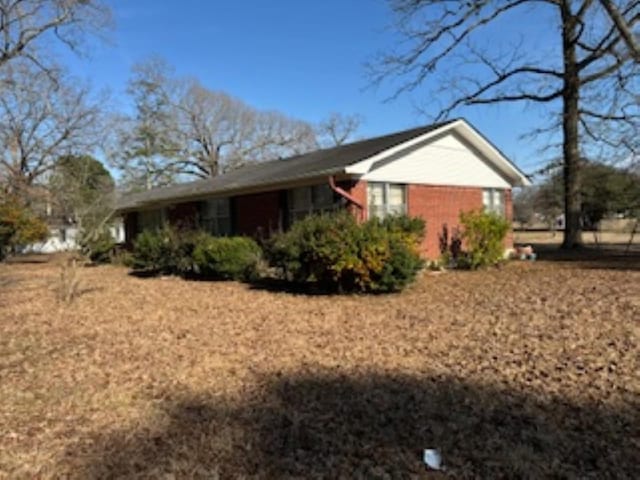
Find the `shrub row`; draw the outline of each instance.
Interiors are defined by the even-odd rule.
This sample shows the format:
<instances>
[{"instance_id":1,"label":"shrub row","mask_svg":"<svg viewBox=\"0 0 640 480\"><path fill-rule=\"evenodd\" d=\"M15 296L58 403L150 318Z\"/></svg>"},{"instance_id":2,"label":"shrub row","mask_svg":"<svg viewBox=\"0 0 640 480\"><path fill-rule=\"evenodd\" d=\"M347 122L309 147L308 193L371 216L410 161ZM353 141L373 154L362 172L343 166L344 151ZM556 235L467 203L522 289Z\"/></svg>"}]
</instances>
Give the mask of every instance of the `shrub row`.
<instances>
[{"instance_id":1,"label":"shrub row","mask_svg":"<svg viewBox=\"0 0 640 480\"><path fill-rule=\"evenodd\" d=\"M373 219L360 224L347 212L328 215L311 216L294 224L289 231L274 236L267 244L266 253L270 264L280 270L285 278L296 283L314 283L324 290L344 292L387 292L400 290L413 280L423 264L418 248L424 234L424 221L404 216L390 217L383 220Z\"/></svg>"},{"instance_id":2,"label":"shrub row","mask_svg":"<svg viewBox=\"0 0 640 480\"><path fill-rule=\"evenodd\" d=\"M247 280L254 277L261 257L261 249L254 240L244 237L214 237L206 233L193 231L181 232L166 226L154 231L144 231L136 238L131 258L131 266L136 270L156 274L170 274L186 276L199 276L220 279Z\"/></svg>"},{"instance_id":3,"label":"shrub row","mask_svg":"<svg viewBox=\"0 0 640 480\"><path fill-rule=\"evenodd\" d=\"M315 285L324 291L345 292L390 292L400 290L412 282L424 263L418 250L424 237L425 225L423 220L404 216L395 216L358 223L347 211L338 213L310 216L296 223L286 232L275 235L261 247L252 239L245 237L216 237L200 232L180 232L168 227L141 233L135 241L131 261L133 268L152 273L238 280L252 280L257 278L263 255L283 280L304 285ZM462 235L454 252L447 253L457 267L475 269L496 263L502 259L504 248L504 238L510 226L504 218L479 211L461 213Z\"/></svg>"}]
</instances>

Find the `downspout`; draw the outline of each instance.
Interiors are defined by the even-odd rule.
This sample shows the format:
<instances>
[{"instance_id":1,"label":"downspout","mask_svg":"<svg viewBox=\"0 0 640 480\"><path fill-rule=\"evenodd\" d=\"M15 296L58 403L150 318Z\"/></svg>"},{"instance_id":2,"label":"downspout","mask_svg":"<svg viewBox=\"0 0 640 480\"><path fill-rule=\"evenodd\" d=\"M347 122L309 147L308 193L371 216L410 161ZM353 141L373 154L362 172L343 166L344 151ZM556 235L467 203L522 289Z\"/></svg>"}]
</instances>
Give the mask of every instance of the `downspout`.
<instances>
[{"instance_id":1,"label":"downspout","mask_svg":"<svg viewBox=\"0 0 640 480\"><path fill-rule=\"evenodd\" d=\"M357 218L359 221L364 219L364 205L353 196L349 193L340 187L336 185L335 178L332 174L328 179L329 185L331 189L345 199L350 203L356 206L358 210Z\"/></svg>"}]
</instances>

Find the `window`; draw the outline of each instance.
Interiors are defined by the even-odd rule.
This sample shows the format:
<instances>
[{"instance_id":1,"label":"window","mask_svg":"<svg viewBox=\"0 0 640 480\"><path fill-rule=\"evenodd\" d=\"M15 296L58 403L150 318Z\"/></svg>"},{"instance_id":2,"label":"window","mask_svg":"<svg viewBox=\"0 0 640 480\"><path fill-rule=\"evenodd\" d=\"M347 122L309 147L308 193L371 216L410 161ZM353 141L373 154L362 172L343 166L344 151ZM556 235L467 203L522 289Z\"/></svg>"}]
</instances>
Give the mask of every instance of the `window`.
<instances>
[{"instance_id":1,"label":"window","mask_svg":"<svg viewBox=\"0 0 640 480\"><path fill-rule=\"evenodd\" d=\"M200 219L200 227L204 230L216 236L226 236L231 234L231 226L230 203L229 198L216 198L205 201L201 204Z\"/></svg>"},{"instance_id":2,"label":"window","mask_svg":"<svg viewBox=\"0 0 640 480\"><path fill-rule=\"evenodd\" d=\"M289 217L292 222L303 218L310 214L330 211L334 209L336 205L335 200L335 196L333 191L328 184L317 185L297 188L289 190Z\"/></svg>"},{"instance_id":3,"label":"window","mask_svg":"<svg viewBox=\"0 0 640 480\"><path fill-rule=\"evenodd\" d=\"M370 218L376 217L381 218L392 215L401 215L407 213L406 186L402 184L378 183L369 182L367 187L368 193L368 210Z\"/></svg>"},{"instance_id":4,"label":"window","mask_svg":"<svg viewBox=\"0 0 640 480\"><path fill-rule=\"evenodd\" d=\"M496 189L483 189L483 204L485 212L491 212L503 216L505 215L504 190Z\"/></svg>"},{"instance_id":5,"label":"window","mask_svg":"<svg viewBox=\"0 0 640 480\"><path fill-rule=\"evenodd\" d=\"M138 230L139 232L147 230L156 230L160 228L165 221L165 213L164 209L155 209L153 210L140 211L138 215Z\"/></svg>"}]
</instances>

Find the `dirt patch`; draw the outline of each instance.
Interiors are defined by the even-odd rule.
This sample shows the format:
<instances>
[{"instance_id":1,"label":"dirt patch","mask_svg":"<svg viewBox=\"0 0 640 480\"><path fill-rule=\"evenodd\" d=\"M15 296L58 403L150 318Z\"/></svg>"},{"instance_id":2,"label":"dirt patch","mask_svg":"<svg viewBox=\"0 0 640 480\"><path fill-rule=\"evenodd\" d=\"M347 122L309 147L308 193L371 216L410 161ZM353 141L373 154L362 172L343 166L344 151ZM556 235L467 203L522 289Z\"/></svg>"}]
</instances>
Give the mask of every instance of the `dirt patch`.
<instances>
[{"instance_id":1,"label":"dirt patch","mask_svg":"<svg viewBox=\"0 0 640 480\"><path fill-rule=\"evenodd\" d=\"M68 307L57 302L53 288L59 273L54 263L0 265L0 278L13 279L0 287L0 477L155 478L170 474L177 478L307 478L311 477L422 478L421 449L441 448L447 469L441 477L520 478L640 478L640 313L640 271L631 258L625 269L577 261L514 262L501 270L423 275L409 290L399 295L330 297L284 293L235 283L191 282L174 278L135 279L123 269L109 266L83 269L80 278L84 294Z\"/></svg>"}]
</instances>

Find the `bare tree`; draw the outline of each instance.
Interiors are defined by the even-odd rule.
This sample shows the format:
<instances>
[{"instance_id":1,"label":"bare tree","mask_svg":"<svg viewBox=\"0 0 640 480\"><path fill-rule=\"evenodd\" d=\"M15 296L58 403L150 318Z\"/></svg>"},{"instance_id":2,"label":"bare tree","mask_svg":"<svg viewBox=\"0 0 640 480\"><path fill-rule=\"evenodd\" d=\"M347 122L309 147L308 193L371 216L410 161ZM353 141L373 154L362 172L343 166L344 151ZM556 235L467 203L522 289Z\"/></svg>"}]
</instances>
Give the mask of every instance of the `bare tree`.
<instances>
[{"instance_id":1,"label":"bare tree","mask_svg":"<svg viewBox=\"0 0 640 480\"><path fill-rule=\"evenodd\" d=\"M441 87L429 97L440 99L449 94L448 100L436 115L440 118L448 116L459 107L470 105L484 105L502 102L524 102L547 105L555 115L553 123L540 131L562 131L562 162L564 182L565 224L563 247L568 248L581 245L580 204L580 167L581 149L588 148L587 141L594 145L607 146L618 152L626 149L629 155L637 154L640 121L638 84L639 66L618 24L625 26L632 32L640 22L640 3L636 0L605 1L619 15L621 22L614 22L600 3L593 0L478 0L443 1L433 0L392 0L392 7L399 17L399 28L405 39L397 51L383 55L372 68L373 80L379 82L391 77L403 79L395 95L415 90L440 73L446 64L458 60L453 70L441 77ZM527 9L529 15L538 15L545 9L555 15L559 56L533 48L519 48L516 41L503 50L494 41L490 48L480 48L484 28L508 17L513 11ZM550 26L541 20L546 30Z\"/></svg>"},{"instance_id":2,"label":"bare tree","mask_svg":"<svg viewBox=\"0 0 640 480\"><path fill-rule=\"evenodd\" d=\"M133 189L147 189L172 183L180 172L176 165L171 160L177 157L179 150L176 138L177 120L175 113L175 99L172 76L173 71L161 58L153 57L146 61L135 64L127 87L127 92L133 101L135 112L132 116L120 116L117 121L115 136L109 156L112 165L123 172L123 183Z\"/></svg>"},{"instance_id":3,"label":"bare tree","mask_svg":"<svg viewBox=\"0 0 640 480\"><path fill-rule=\"evenodd\" d=\"M332 112L327 119L319 123L317 130L320 145L326 147L339 146L351 140L361 125L363 119L358 115L346 115L336 112Z\"/></svg>"},{"instance_id":4,"label":"bare tree","mask_svg":"<svg viewBox=\"0 0 640 480\"><path fill-rule=\"evenodd\" d=\"M265 112L259 111L222 92L211 91L194 80L182 80L182 93L177 102L177 110L180 139L184 149L179 160L186 173L201 177L209 177L243 165L303 153L313 148L315 144L315 137L310 124L293 119L277 112Z\"/></svg>"},{"instance_id":5,"label":"bare tree","mask_svg":"<svg viewBox=\"0 0 640 480\"><path fill-rule=\"evenodd\" d=\"M125 177L131 180L130 185L140 184L142 179L145 188L171 183L181 176L206 178L243 165L292 155L313 149L316 144L313 129L309 124L288 117L280 113L259 111L224 93L210 90L195 80L175 77L172 68L159 59L150 59L136 66L129 89L136 106L136 115L121 122L121 132L110 157L113 166L125 172Z\"/></svg>"},{"instance_id":6,"label":"bare tree","mask_svg":"<svg viewBox=\"0 0 640 480\"><path fill-rule=\"evenodd\" d=\"M634 33L630 25L623 14L611 0L600 0L601 4L613 22L622 38L631 52L636 62L640 62L640 41Z\"/></svg>"},{"instance_id":7,"label":"bare tree","mask_svg":"<svg viewBox=\"0 0 640 480\"><path fill-rule=\"evenodd\" d=\"M17 58L26 59L43 71L55 70L55 67L48 63L42 49L55 38L76 52L87 33L94 34L104 30L110 23L110 12L105 3L99 0L0 0L0 68Z\"/></svg>"},{"instance_id":8,"label":"bare tree","mask_svg":"<svg viewBox=\"0 0 640 480\"><path fill-rule=\"evenodd\" d=\"M91 99L88 88L64 76L60 70L55 70L58 81L52 82L50 78L51 70L44 72L22 62L13 64L8 68L5 76L12 86L0 95L0 144L3 148L0 152L0 183L5 190L26 198L31 188L48 174L54 167L58 158L67 154L92 152L101 133L99 126L101 115L98 100Z\"/></svg>"}]
</instances>

